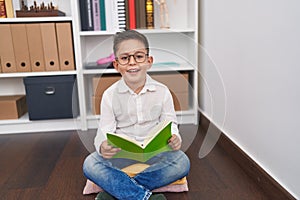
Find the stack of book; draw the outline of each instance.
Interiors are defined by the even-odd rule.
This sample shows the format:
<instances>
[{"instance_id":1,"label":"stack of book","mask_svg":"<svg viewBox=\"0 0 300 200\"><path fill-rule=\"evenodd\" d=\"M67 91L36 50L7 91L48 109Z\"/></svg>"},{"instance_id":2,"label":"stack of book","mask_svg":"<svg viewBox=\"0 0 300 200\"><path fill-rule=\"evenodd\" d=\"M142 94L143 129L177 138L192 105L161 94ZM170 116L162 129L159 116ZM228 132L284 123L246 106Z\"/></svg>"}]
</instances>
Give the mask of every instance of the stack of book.
<instances>
[{"instance_id":1,"label":"stack of book","mask_svg":"<svg viewBox=\"0 0 300 200\"><path fill-rule=\"evenodd\" d=\"M153 0L84 0L80 1L80 5L81 31L111 31L113 32L121 30L130 29L150 29L154 28L154 7Z\"/></svg>"}]
</instances>

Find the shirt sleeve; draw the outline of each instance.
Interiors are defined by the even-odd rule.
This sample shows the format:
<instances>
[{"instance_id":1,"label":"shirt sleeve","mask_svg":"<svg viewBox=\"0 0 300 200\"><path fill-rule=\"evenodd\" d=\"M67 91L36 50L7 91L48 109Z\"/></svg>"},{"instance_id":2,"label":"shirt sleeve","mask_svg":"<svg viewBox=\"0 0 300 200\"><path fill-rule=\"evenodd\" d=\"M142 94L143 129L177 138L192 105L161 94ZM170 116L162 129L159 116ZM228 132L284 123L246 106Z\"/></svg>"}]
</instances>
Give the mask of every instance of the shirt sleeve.
<instances>
[{"instance_id":1,"label":"shirt sleeve","mask_svg":"<svg viewBox=\"0 0 300 200\"><path fill-rule=\"evenodd\" d=\"M164 120L168 120L172 121L172 127L171 125L172 134L174 134L178 136L181 142L182 140L182 139L179 132L177 119L174 107L173 99L171 94L169 90L169 89L166 88L166 91L164 97L162 112L160 119L161 121Z\"/></svg>"},{"instance_id":2,"label":"shirt sleeve","mask_svg":"<svg viewBox=\"0 0 300 200\"><path fill-rule=\"evenodd\" d=\"M96 136L94 140L94 145L96 150L100 155L100 147L103 141L104 141L107 139L106 134L108 132L115 132L116 130L116 122L113 111L112 104L112 94L111 94L108 92L104 92L102 97L101 104L101 112L100 121Z\"/></svg>"}]
</instances>

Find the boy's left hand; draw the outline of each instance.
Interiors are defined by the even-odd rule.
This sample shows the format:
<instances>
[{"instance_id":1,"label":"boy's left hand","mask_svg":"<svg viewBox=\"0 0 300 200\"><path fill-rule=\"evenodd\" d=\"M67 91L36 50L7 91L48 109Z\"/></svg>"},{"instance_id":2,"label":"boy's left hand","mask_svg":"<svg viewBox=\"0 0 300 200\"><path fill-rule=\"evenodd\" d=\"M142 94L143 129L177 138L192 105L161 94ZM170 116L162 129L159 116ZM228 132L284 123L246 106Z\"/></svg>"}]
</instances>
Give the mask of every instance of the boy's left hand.
<instances>
[{"instance_id":1,"label":"boy's left hand","mask_svg":"<svg viewBox=\"0 0 300 200\"><path fill-rule=\"evenodd\" d=\"M171 138L170 138L168 142L170 146L173 150L180 150L181 146L181 142L179 138L178 139L177 135L173 134Z\"/></svg>"}]
</instances>

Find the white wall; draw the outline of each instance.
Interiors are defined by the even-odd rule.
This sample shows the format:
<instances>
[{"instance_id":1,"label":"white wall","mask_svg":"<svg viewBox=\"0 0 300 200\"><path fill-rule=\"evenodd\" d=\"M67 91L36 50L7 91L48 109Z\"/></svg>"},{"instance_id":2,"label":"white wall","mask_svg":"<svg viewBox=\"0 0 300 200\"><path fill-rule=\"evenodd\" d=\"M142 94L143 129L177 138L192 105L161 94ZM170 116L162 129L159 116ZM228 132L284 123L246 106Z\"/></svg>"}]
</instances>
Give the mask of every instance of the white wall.
<instances>
[{"instance_id":1,"label":"white wall","mask_svg":"<svg viewBox=\"0 0 300 200\"><path fill-rule=\"evenodd\" d=\"M296 198L300 198L300 90L300 0L253 0L249 1L233 0L202 0L200 15L201 24L200 31L200 40L207 54L206 59L209 55L212 60L204 62L200 69L201 78L200 83L200 107L224 132L230 138ZM224 110L218 111L218 108L223 109L222 104L226 104L226 113L224 126L222 122ZM212 83L223 83L225 89ZM217 96L226 96L225 100ZM220 79L217 73L219 71Z\"/></svg>"}]
</instances>

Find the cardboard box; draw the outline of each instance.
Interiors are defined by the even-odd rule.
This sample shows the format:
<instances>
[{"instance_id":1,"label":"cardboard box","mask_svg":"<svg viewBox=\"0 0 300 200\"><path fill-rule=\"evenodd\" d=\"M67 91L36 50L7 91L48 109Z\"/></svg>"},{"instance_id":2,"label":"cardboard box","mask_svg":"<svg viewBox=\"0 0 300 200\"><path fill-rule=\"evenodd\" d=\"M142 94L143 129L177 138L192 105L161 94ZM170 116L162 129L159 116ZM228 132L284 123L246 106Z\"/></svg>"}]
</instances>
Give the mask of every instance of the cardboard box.
<instances>
[{"instance_id":1,"label":"cardboard box","mask_svg":"<svg viewBox=\"0 0 300 200\"><path fill-rule=\"evenodd\" d=\"M48 76L32 77L28 77L24 78L24 82L26 91L26 95L28 107L29 119L32 120L53 119L72 118L77 117L79 113L78 104L78 100L76 79L76 75L61 75L59 76Z\"/></svg>"},{"instance_id":2,"label":"cardboard box","mask_svg":"<svg viewBox=\"0 0 300 200\"><path fill-rule=\"evenodd\" d=\"M175 111L185 110L189 110L189 73L172 73L164 74L152 74L151 77L156 80L166 85L170 89L174 104ZM119 75L104 75L100 77L93 77L93 82L92 111L94 115L101 115L100 107L102 96L104 91L110 86L122 77Z\"/></svg>"},{"instance_id":3,"label":"cardboard box","mask_svg":"<svg viewBox=\"0 0 300 200\"><path fill-rule=\"evenodd\" d=\"M189 108L189 97L188 93L176 93L175 95L175 93L171 91L171 94L173 99L174 107L175 111L179 111L188 110Z\"/></svg>"},{"instance_id":4,"label":"cardboard box","mask_svg":"<svg viewBox=\"0 0 300 200\"><path fill-rule=\"evenodd\" d=\"M186 110L190 109L189 108L189 104L188 99L189 101L188 93L180 93L174 94L171 90L171 93L173 100L175 111ZM92 107L93 105L92 111L94 115L100 115L101 113L100 105L101 105L102 96L92 96Z\"/></svg>"},{"instance_id":5,"label":"cardboard box","mask_svg":"<svg viewBox=\"0 0 300 200\"><path fill-rule=\"evenodd\" d=\"M105 75L94 77L93 78L93 87L92 106L92 111L94 115L100 115L101 111L100 112L100 107L102 96L104 91L114 83L121 79L121 75L117 74L115 75Z\"/></svg>"},{"instance_id":6,"label":"cardboard box","mask_svg":"<svg viewBox=\"0 0 300 200\"><path fill-rule=\"evenodd\" d=\"M92 103L93 106L92 111L94 115L100 115L101 113L101 108L100 110L101 105L99 104L101 104L102 96L93 96L92 99L93 102Z\"/></svg>"},{"instance_id":7,"label":"cardboard box","mask_svg":"<svg viewBox=\"0 0 300 200\"><path fill-rule=\"evenodd\" d=\"M121 75L117 74L118 75L103 75L99 77L93 77L93 95L98 97L102 96L103 92L114 83L119 80L121 79Z\"/></svg>"},{"instance_id":8,"label":"cardboard box","mask_svg":"<svg viewBox=\"0 0 300 200\"><path fill-rule=\"evenodd\" d=\"M11 96L0 96L0 119L2 120L13 119L17 119L19 118L27 112L26 97L25 95L15 95Z\"/></svg>"},{"instance_id":9,"label":"cardboard box","mask_svg":"<svg viewBox=\"0 0 300 200\"><path fill-rule=\"evenodd\" d=\"M182 73L178 73L164 74L152 74L151 77L156 80L162 83L168 87L172 95L174 104L175 111L186 110L190 109L189 108L189 74L186 72Z\"/></svg>"},{"instance_id":10,"label":"cardboard box","mask_svg":"<svg viewBox=\"0 0 300 200\"><path fill-rule=\"evenodd\" d=\"M160 74L152 74L151 77L159 82L160 82L167 86L172 92L177 93L188 93L189 83L189 75L187 72L183 73L169 73L168 71L168 74L164 73Z\"/></svg>"}]
</instances>

